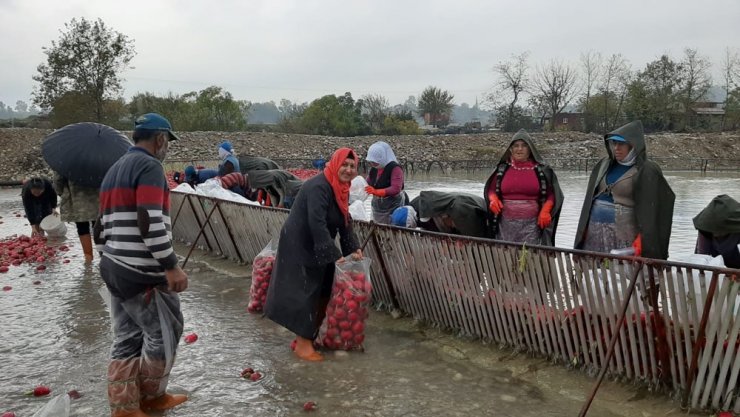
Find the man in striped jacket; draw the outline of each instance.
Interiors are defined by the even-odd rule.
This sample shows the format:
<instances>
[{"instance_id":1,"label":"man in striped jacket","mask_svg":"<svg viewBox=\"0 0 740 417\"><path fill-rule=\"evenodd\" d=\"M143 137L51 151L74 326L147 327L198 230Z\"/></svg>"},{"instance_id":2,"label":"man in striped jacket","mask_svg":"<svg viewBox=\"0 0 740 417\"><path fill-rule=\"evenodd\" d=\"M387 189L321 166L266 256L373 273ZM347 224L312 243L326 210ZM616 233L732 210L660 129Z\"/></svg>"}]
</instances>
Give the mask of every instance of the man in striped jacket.
<instances>
[{"instance_id":1,"label":"man in striped jacket","mask_svg":"<svg viewBox=\"0 0 740 417\"><path fill-rule=\"evenodd\" d=\"M147 410L167 410L187 400L186 395L174 395L166 393L167 382L183 327L183 322L178 293L185 290L188 284L188 277L179 266L171 241L169 190L161 161L166 157L169 141L177 139L168 120L154 112L139 117L135 122L133 137L135 145L110 168L102 182L100 196L100 217L96 225L95 240L101 253L100 269L101 275L111 294L111 309L114 338L108 372L108 395L112 417L144 417Z\"/></svg>"}]
</instances>

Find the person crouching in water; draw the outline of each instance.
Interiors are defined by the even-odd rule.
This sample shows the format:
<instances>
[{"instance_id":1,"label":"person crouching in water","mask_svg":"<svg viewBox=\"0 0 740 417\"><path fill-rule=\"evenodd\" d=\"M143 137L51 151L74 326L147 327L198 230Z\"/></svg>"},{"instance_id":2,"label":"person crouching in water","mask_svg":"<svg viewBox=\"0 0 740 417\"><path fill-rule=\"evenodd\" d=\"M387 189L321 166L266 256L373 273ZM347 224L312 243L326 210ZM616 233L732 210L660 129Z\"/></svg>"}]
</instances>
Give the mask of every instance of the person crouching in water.
<instances>
[{"instance_id":1,"label":"person crouching in water","mask_svg":"<svg viewBox=\"0 0 740 417\"><path fill-rule=\"evenodd\" d=\"M321 173L306 181L299 192L281 230L277 253L264 311L268 318L296 334L295 356L308 361L321 361L324 357L314 349L313 342L325 317L334 279L335 263L344 262L343 256L351 255L354 260L362 260L362 252L352 229L352 220L349 214L349 192L351 181L357 174L358 157L351 148L339 148ZM341 250L336 246L335 238L339 234Z\"/></svg>"},{"instance_id":2,"label":"person crouching in water","mask_svg":"<svg viewBox=\"0 0 740 417\"><path fill-rule=\"evenodd\" d=\"M114 340L112 345L108 370L108 397L112 417L145 417L148 410L163 411L185 402L188 396L168 394L166 390L178 343L183 331L183 316L180 309L179 293L188 288L188 277L180 267L171 240L170 208L169 191L162 163L167 153L169 141L178 139L172 131L169 121L158 114L148 113L136 119L133 135L134 145L108 171L101 185L100 204L100 217L95 228L95 240L102 254L100 264L101 275L111 295L110 306Z\"/></svg>"},{"instance_id":3,"label":"person crouching in water","mask_svg":"<svg viewBox=\"0 0 740 417\"><path fill-rule=\"evenodd\" d=\"M714 257L722 255L725 266L732 268L740 268L740 203L727 195L718 195L698 215L693 218L693 223L698 232L698 236L695 253L709 255Z\"/></svg>"},{"instance_id":4,"label":"person crouching in water","mask_svg":"<svg viewBox=\"0 0 740 417\"><path fill-rule=\"evenodd\" d=\"M590 176L575 238L574 248L605 253L618 249L634 248L634 255L667 260L675 196L657 164L648 159L643 128L640 121L633 121L605 135L604 142L608 155L597 163Z\"/></svg>"},{"instance_id":5,"label":"person crouching in water","mask_svg":"<svg viewBox=\"0 0 740 417\"><path fill-rule=\"evenodd\" d=\"M509 146L500 159L496 169L488 179L484 188L484 196L489 212L489 217L492 228L493 238L510 242L554 246L555 242L555 234L564 198L555 173L551 167L544 163L528 133L522 129L513 136Z\"/></svg>"},{"instance_id":6,"label":"person crouching in water","mask_svg":"<svg viewBox=\"0 0 740 417\"><path fill-rule=\"evenodd\" d=\"M47 216L56 213L57 201L57 195L53 188L52 183L47 178L33 177L24 184L21 195L26 217L32 229L32 236L43 236L44 232L40 226L41 221Z\"/></svg>"},{"instance_id":7,"label":"person crouching in water","mask_svg":"<svg viewBox=\"0 0 740 417\"><path fill-rule=\"evenodd\" d=\"M406 203L406 196L404 190L404 173L391 147L385 142L379 141L370 146L366 159L371 168L366 179L368 184L365 190L368 194L373 195L371 204L374 222L382 224L390 224L393 211Z\"/></svg>"}]
</instances>

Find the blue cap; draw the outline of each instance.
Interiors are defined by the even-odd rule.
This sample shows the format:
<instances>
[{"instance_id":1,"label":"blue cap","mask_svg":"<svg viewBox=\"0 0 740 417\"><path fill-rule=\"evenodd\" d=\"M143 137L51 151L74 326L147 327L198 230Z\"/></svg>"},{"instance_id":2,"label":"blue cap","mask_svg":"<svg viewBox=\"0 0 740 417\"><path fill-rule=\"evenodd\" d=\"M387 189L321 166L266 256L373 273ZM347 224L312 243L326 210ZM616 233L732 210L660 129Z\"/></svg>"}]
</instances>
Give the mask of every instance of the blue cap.
<instances>
[{"instance_id":1,"label":"blue cap","mask_svg":"<svg viewBox=\"0 0 740 417\"><path fill-rule=\"evenodd\" d=\"M194 166L191 165L186 167L185 166L184 173L187 181L189 181L195 178L197 172Z\"/></svg>"},{"instance_id":2,"label":"blue cap","mask_svg":"<svg viewBox=\"0 0 740 417\"><path fill-rule=\"evenodd\" d=\"M232 144L228 141L223 141L225 142L221 143L219 147L229 152L233 152L233 148Z\"/></svg>"},{"instance_id":3,"label":"blue cap","mask_svg":"<svg viewBox=\"0 0 740 417\"><path fill-rule=\"evenodd\" d=\"M168 132L170 142L171 141L180 139L172 131L172 127L169 121L162 116L156 113L148 113L138 117L135 121L135 130L142 129L149 130L164 131Z\"/></svg>"},{"instance_id":4,"label":"blue cap","mask_svg":"<svg viewBox=\"0 0 740 417\"><path fill-rule=\"evenodd\" d=\"M622 142L627 143L626 139L623 137L619 135L611 135L607 137L607 140Z\"/></svg>"}]
</instances>

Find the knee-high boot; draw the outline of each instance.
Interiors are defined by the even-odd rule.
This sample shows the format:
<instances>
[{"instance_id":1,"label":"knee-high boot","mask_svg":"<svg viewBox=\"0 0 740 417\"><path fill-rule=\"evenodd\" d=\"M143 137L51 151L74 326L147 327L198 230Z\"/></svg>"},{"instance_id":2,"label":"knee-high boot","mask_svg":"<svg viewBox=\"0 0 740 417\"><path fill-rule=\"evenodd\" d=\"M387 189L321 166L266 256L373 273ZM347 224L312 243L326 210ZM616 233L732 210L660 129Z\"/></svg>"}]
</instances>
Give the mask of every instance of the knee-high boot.
<instances>
[{"instance_id":1,"label":"knee-high boot","mask_svg":"<svg viewBox=\"0 0 740 417\"><path fill-rule=\"evenodd\" d=\"M111 417L143 417L148 416L140 409L140 393L138 381L140 362L140 358L136 358L117 360L111 360L108 370L108 396L111 413Z\"/></svg>"}]
</instances>

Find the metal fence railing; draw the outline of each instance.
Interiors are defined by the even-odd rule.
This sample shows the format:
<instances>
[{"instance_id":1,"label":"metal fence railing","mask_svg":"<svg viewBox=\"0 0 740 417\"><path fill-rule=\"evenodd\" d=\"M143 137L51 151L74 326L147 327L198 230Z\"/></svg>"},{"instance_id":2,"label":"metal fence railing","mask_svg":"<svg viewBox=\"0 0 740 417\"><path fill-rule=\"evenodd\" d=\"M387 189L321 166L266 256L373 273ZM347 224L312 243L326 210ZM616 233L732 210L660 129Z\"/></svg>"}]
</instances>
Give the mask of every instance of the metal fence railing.
<instances>
[{"instance_id":1,"label":"metal fence railing","mask_svg":"<svg viewBox=\"0 0 740 417\"><path fill-rule=\"evenodd\" d=\"M568 366L595 371L605 369L610 375L667 389L682 398L685 406L700 410L706 409L740 411L738 378L740 374L740 325L739 270L702 266L539 246L525 247L492 240L463 237L377 225L354 221L355 230L361 240L370 237L365 254L372 259L373 299L379 307L398 309L422 321L495 343L533 352ZM190 194L172 192L173 232L176 239L196 245L240 262L250 262L280 229L288 214L286 210L247 205ZM623 308L627 308L623 322L617 321ZM613 335L616 339L613 352L609 347Z\"/></svg>"}]
</instances>

